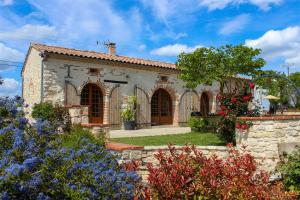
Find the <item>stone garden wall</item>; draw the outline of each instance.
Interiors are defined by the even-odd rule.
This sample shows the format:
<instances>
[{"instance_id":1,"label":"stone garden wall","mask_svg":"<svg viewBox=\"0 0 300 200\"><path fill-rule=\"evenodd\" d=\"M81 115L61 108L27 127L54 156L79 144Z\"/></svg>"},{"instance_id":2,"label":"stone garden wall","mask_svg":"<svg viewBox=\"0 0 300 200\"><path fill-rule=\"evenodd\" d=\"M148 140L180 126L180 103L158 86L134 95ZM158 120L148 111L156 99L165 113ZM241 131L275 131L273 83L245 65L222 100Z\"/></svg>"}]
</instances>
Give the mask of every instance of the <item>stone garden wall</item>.
<instances>
[{"instance_id":1,"label":"stone garden wall","mask_svg":"<svg viewBox=\"0 0 300 200\"><path fill-rule=\"evenodd\" d=\"M122 157L125 161L132 160L136 160L140 162L141 164L140 168L139 173L143 179L144 180L146 180L148 175L146 164L149 163L158 164L158 162L155 157L154 155L160 150L164 152L168 153L169 151L167 146L146 146L144 147L131 149L121 150L117 151ZM227 155L227 151L225 146L198 146L197 149L201 150L204 154L205 155L209 155L216 154L220 156L220 157L224 157ZM176 146L177 148L181 148L180 146Z\"/></svg>"},{"instance_id":2,"label":"stone garden wall","mask_svg":"<svg viewBox=\"0 0 300 200\"><path fill-rule=\"evenodd\" d=\"M265 170L270 171L274 170L278 161L279 161L281 156L285 153L289 153L295 149L295 146L300 145L300 116L294 116L290 115L288 116L274 116L252 117L241 117L238 119L243 120L250 121L254 124L247 130L236 129L236 139L237 147L241 147L242 145L246 145L251 154L261 163L260 167Z\"/></svg>"}]
</instances>

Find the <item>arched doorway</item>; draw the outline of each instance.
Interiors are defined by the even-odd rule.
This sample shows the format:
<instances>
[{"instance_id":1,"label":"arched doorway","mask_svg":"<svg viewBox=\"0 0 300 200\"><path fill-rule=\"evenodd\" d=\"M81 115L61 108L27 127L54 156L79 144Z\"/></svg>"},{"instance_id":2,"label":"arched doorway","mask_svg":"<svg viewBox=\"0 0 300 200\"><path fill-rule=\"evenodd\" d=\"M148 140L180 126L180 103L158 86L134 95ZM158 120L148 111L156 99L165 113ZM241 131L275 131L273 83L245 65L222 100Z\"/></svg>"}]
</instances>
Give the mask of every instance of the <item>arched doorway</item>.
<instances>
[{"instance_id":1,"label":"arched doorway","mask_svg":"<svg viewBox=\"0 0 300 200\"><path fill-rule=\"evenodd\" d=\"M200 113L201 111L202 116L208 116L209 110L209 97L207 93L205 91L203 94L202 92L200 103Z\"/></svg>"},{"instance_id":2,"label":"arched doorway","mask_svg":"<svg viewBox=\"0 0 300 200\"><path fill-rule=\"evenodd\" d=\"M200 111L200 107L199 98L196 92L194 91L187 91L182 95L179 106L179 122L182 123L186 123L189 121L192 112L198 112Z\"/></svg>"},{"instance_id":3,"label":"arched doorway","mask_svg":"<svg viewBox=\"0 0 300 200\"><path fill-rule=\"evenodd\" d=\"M89 107L89 119L90 123L98 123L102 124L103 122L103 95L101 89L95 84L86 84L82 90L81 95L81 105L84 105Z\"/></svg>"},{"instance_id":4,"label":"arched doorway","mask_svg":"<svg viewBox=\"0 0 300 200\"><path fill-rule=\"evenodd\" d=\"M172 116L172 102L171 98L169 94L166 90L162 89L158 89L153 95L151 101L151 124L154 125L164 125L171 124L173 123Z\"/></svg>"}]
</instances>

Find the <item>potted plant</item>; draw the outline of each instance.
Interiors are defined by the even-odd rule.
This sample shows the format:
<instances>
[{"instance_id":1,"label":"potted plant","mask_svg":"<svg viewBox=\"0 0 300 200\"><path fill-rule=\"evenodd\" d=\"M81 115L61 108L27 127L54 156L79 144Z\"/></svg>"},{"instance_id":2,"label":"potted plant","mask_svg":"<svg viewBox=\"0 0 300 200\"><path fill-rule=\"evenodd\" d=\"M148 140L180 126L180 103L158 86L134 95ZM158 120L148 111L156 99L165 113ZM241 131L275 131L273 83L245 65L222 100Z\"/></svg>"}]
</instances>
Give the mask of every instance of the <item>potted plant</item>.
<instances>
[{"instance_id":1,"label":"potted plant","mask_svg":"<svg viewBox=\"0 0 300 200\"><path fill-rule=\"evenodd\" d=\"M122 110L121 116L123 120L124 124L124 129L127 130L134 130L136 125L135 121L136 109L135 110L136 104L136 98L135 96L132 96L128 97L128 102L127 104Z\"/></svg>"}]
</instances>

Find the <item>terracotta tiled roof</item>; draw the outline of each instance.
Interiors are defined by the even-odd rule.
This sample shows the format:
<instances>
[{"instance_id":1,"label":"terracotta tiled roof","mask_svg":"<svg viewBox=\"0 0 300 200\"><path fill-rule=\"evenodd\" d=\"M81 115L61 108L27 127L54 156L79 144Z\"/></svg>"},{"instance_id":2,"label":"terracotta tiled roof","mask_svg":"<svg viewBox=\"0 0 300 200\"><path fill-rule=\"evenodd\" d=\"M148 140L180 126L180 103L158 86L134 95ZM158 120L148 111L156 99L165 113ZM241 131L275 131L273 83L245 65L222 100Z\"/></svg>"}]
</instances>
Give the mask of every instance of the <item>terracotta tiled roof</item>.
<instances>
[{"instance_id":1,"label":"terracotta tiled roof","mask_svg":"<svg viewBox=\"0 0 300 200\"><path fill-rule=\"evenodd\" d=\"M124 56L112 55L93 51L89 51L74 49L61 47L44 45L45 44L31 44L32 47L40 51L44 51L46 52L58 54L71 56L75 56L89 58L105 60L111 61L118 62L133 64L148 66L158 67L172 69L176 69L176 65L171 63L162 62L150 60L147 60L139 58L128 57Z\"/></svg>"}]
</instances>

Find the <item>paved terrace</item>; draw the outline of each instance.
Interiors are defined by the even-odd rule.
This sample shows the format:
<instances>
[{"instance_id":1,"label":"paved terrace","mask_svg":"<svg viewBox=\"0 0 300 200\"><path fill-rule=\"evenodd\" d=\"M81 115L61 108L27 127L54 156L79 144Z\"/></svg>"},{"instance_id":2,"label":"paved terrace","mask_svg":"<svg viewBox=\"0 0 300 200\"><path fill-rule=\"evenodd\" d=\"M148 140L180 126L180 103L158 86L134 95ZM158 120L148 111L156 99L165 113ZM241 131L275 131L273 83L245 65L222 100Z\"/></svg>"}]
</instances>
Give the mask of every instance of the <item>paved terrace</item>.
<instances>
[{"instance_id":1,"label":"paved terrace","mask_svg":"<svg viewBox=\"0 0 300 200\"><path fill-rule=\"evenodd\" d=\"M159 127L154 127L147 129L129 130L111 130L110 133L110 138L111 138L133 137L152 136L162 135L165 135L182 134L191 132L191 128L189 127L177 127L171 126L167 127L161 126L157 126Z\"/></svg>"}]
</instances>

